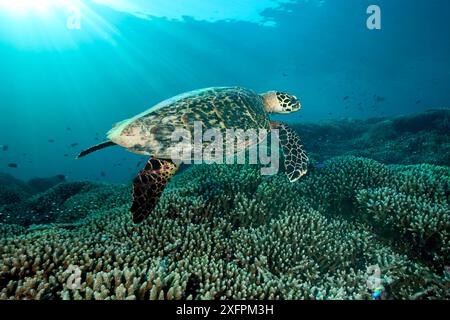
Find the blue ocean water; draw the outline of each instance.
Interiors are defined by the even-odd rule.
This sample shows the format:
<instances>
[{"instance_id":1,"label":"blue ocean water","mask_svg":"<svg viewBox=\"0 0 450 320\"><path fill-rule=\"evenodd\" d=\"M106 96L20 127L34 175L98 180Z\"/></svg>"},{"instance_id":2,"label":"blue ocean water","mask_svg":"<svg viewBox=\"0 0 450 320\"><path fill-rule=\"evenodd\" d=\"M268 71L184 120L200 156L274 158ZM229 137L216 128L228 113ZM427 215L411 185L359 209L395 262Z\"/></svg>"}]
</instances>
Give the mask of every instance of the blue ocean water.
<instances>
[{"instance_id":1,"label":"blue ocean water","mask_svg":"<svg viewBox=\"0 0 450 320\"><path fill-rule=\"evenodd\" d=\"M292 124L324 119L363 118L408 114L438 107L447 107L450 100L450 24L449 20L450 4L447 0L407 0L345 1L318 0L176 1L168 3L162 0L140 1L102 0L90 1L24 0L20 1L0 0L0 145L8 146L8 151L0 151L0 170L25 180L37 176L66 175L70 180L95 179L111 181L129 181L140 168L135 164L143 158L118 148L112 148L78 161L73 159L79 151L102 140L113 123L132 116L165 99L185 91L212 86L243 86L257 91L280 90L298 95L304 107L299 113L273 117ZM368 5L377 4L381 10L381 30L369 30L366 25ZM79 13L79 25L67 23ZM18 167L7 167L14 162Z\"/></svg>"},{"instance_id":2,"label":"blue ocean water","mask_svg":"<svg viewBox=\"0 0 450 320\"><path fill-rule=\"evenodd\" d=\"M0 0L0 299L91 300L180 300L239 299L297 300L310 299L403 300L450 299L450 10L449 0ZM269 110L280 134L266 139L271 145L261 144L246 158L261 165L177 165L176 158L152 150L181 124L198 128L200 119L207 128L219 124L222 129L251 129L256 125L270 129L263 109ZM168 98L200 88L219 87L211 101L211 90L198 91L182 115L164 107L128 126L126 121L115 128L122 134L102 143L113 124L142 112ZM142 156L113 145L117 143L138 152L144 150L156 157ZM187 314L188 302L176 314ZM278 91L258 97L254 94L273 90ZM141 134L149 134L142 147ZM287 310L276 306L276 314Z\"/></svg>"}]
</instances>

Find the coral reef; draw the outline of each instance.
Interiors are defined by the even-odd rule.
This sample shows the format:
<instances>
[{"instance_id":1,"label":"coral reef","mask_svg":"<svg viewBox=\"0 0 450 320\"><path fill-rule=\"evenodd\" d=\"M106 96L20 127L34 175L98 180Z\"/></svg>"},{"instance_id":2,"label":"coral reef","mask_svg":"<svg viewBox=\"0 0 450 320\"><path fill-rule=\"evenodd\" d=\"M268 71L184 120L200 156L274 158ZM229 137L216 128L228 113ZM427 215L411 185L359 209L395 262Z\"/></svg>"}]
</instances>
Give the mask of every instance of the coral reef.
<instances>
[{"instance_id":1,"label":"coral reef","mask_svg":"<svg viewBox=\"0 0 450 320\"><path fill-rule=\"evenodd\" d=\"M8 174L0 173L0 206L7 204L16 203L28 198L32 194L32 190L26 183L19 180Z\"/></svg>"},{"instance_id":2,"label":"coral reef","mask_svg":"<svg viewBox=\"0 0 450 320\"><path fill-rule=\"evenodd\" d=\"M42 193L37 194L21 201L0 206L1 215L0 222L26 226L39 224L62 223L69 223L85 217L89 211L99 209L107 209L111 207L116 206L129 200L129 197L115 198L110 198L117 193L113 192L117 189L121 190L128 187L124 186L115 186L87 182L68 182L60 183Z\"/></svg>"},{"instance_id":3,"label":"coral reef","mask_svg":"<svg viewBox=\"0 0 450 320\"><path fill-rule=\"evenodd\" d=\"M433 261L433 265L440 269L449 263L450 249L450 208L449 204L450 190L450 169L428 165L417 165L402 167L390 167L394 173L389 180L379 187L373 187L358 190L356 197L358 203L362 208L367 218L378 224L381 229L390 234L392 238L401 238L402 242L410 247L410 252L421 256L424 261Z\"/></svg>"},{"instance_id":4,"label":"coral reef","mask_svg":"<svg viewBox=\"0 0 450 320\"><path fill-rule=\"evenodd\" d=\"M26 182L19 180L8 174L4 173L0 173L0 205L9 204L22 201L23 200L30 197L30 195L44 192L49 189L57 185L66 181L65 176L61 175L57 175L52 177L42 178L33 178Z\"/></svg>"},{"instance_id":5,"label":"coral reef","mask_svg":"<svg viewBox=\"0 0 450 320\"><path fill-rule=\"evenodd\" d=\"M449 262L450 245L449 241L450 221L450 168L424 164L407 166L397 165L384 165L372 160L354 157L338 157L333 159L319 172L315 171L308 177L314 181L303 181L303 192L313 200L314 206L320 208L329 215L339 215L348 219L363 221L372 227L381 236L394 242L394 245L403 247L411 255L417 255L436 270L442 270Z\"/></svg>"},{"instance_id":6,"label":"coral reef","mask_svg":"<svg viewBox=\"0 0 450 320\"><path fill-rule=\"evenodd\" d=\"M42 225L28 230L16 225L0 223L0 299L277 299L370 299L373 290L371 270L378 270L379 276L377 286L383 288L382 299L401 299L450 298L449 283L443 268L449 264L449 168L434 166L387 166L372 160L353 157L339 157L326 162L325 167L313 170L298 183L291 184L284 175L261 176L258 166L194 165L173 178L164 193L156 209L142 225L132 225L129 212L129 186L99 185L77 185L77 192L67 192L72 186L62 184L41 195L46 197L60 192L69 196L58 196L60 206L85 205L79 212L82 217L70 215L77 223ZM395 238L386 235L395 232Z\"/></svg>"},{"instance_id":7,"label":"coral reef","mask_svg":"<svg viewBox=\"0 0 450 320\"><path fill-rule=\"evenodd\" d=\"M422 113L394 118L376 118L365 120L344 119L340 120L329 120L316 123L303 123L292 126L300 133L306 149L311 156L319 162L336 156L345 155L368 157L386 164L419 164L424 163L450 166L450 109L444 109L440 110L431 110Z\"/></svg>"},{"instance_id":8,"label":"coral reef","mask_svg":"<svg viewBox=\"0 0 450 320\"><path fill-rule=\"evenodd\" d=\"M33 189L34 193L41 193L51 188L56 185L66 181L66 179L64 175L56 175L56 176L44 178L40 177L33 178L28 181L27 184Z\"/></svg>"}]
</instances>

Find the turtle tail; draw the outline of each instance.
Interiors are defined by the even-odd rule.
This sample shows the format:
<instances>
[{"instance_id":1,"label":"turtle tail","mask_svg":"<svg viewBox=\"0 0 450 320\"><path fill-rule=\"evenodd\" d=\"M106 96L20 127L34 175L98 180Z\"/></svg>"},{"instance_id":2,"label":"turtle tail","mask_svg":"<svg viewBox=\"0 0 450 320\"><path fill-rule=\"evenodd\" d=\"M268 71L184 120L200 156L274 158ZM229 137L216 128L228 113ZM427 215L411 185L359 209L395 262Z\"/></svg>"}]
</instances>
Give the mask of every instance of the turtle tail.
<instances>
[{"instance_id":1,"label":"turtle tail","mask_svg":"<svg viewBox=\"0 0 450 320\"><path fill-rule=\"evenodd\" d=\"M112 146L116 145L117 144L111 141L105 141L101 143L91 147L79 153L79 154L76 158L78 159L96 151L102 149Z\"/></svg>"}]
</instances>

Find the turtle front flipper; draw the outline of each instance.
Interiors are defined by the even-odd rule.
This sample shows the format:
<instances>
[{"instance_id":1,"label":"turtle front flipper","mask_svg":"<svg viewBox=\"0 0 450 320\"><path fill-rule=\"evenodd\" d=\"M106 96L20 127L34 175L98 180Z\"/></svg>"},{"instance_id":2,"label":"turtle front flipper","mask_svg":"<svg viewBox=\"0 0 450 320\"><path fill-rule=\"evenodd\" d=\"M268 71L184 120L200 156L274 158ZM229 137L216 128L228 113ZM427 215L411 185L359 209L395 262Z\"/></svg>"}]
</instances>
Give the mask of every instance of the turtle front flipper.
<instances>
[{"instance_id":1,"label":"turtle front flipper","mask_svg":"<svg viewBox=\"0 0 450 320\"><path fill-rule=\"evenodd\" d=\"M294 130L284 123L278 122L271 122L271 129L279 129L279 138L284 156L284 163L286 174L290 181L294 182L306 174L307 170L308 158L300 143L300 138Z\"/></svg>"},{"instance_id":2,"label":"turtle front flipper","mask_svg":"<svg viewBox=\"0 0 450 320\"><path fill-rule=\"evenodd\" d=\"M133 203L130 210L132 213L132 219L134 223L141 223L151 212L155 207L164 189L171 178L176 173L178 166L170 160L150 158L143 169L139 173L133 181Z\"/></svg>"}]
</instances>

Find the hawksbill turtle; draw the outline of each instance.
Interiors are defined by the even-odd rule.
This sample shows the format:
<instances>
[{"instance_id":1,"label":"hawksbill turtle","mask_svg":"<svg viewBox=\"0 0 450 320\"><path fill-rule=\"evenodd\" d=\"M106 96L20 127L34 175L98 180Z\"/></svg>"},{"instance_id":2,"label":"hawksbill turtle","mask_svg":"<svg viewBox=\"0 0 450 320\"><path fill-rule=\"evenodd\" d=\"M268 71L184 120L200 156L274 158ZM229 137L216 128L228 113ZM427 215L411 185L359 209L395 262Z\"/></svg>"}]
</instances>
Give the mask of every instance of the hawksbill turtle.
<instances>
[{"instance_id":1,"label":"hawksbill turtle","mask_svg":"<svg viewBox=\"0 0 450 320\"><path fill-rule=\"evenodd\" d=\"M278 129L279 138L284 157L285 171L290 181L294 182L306 173L308 158L302 148L299 137L287 124L270 120L268 114L273 113L288 113L298 111L301 107L299 100L293 95L277 91L258 94L251 90L239 87L213 87L187 92L161 102L147 110L129 119L116 123L107 135L108 140L85 150L80 153L77 158L81 158L95 151L114 145L119 145L134 153L149 155L149 160L133 181L133 202L131 208L133 222L140 223L151 213L169 180L176 173L179 166L176 161L185 159L173 159L170 151L174 145L172 135L176 130L181 129L193 132L194 122L199 121L204 129L218 129L222 131L229 129L252 129L265 130ZM246 140L246 144L237 146L237 153L253 145Z\"/></svg>"}]
</instances>

